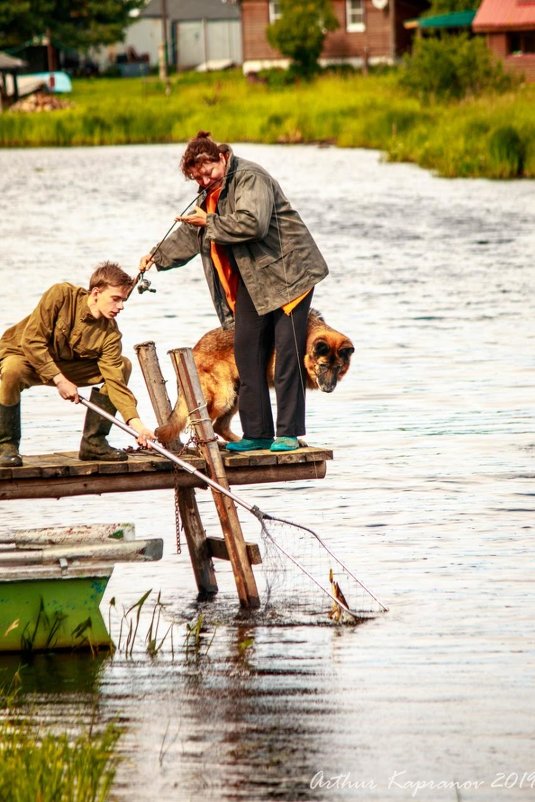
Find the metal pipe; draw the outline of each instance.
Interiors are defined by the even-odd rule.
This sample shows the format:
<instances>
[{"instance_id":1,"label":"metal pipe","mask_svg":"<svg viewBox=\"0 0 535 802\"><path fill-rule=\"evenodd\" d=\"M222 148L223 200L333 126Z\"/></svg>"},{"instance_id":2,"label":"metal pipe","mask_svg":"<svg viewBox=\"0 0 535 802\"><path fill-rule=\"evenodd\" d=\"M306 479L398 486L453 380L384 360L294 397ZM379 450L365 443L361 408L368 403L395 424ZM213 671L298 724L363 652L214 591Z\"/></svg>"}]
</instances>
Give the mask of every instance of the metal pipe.
<instances>
[{"instance_id":1,"label":"metal pipe","mask_svg":"<svg viewBox=\"0 0 535 802\"><path fill-rule=\"evenodd\" d=\"M261 519L266 516L255 506L251 505L197 469L168 450L156 441L150 440L150 448L170 460L189 473L195 476L206 484L230 498L236 503L253 513L257 518ZM132 427L111 415L101 408L79 395L80 403L108 420L112 423L137 439L138 434Z\"/></svg>"}]
</instances>

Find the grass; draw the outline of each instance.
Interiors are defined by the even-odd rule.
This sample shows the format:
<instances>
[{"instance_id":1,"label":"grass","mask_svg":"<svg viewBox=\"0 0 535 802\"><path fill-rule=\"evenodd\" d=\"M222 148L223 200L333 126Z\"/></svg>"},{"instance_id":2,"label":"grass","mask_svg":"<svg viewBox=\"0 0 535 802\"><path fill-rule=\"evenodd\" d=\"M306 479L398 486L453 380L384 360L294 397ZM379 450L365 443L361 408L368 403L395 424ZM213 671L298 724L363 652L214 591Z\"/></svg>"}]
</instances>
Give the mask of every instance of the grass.
<instances>
[{"instance_id":1,"label":"grass","mask_svg":"<svg viewBox=\"0 0 535 802\"><path fill-rule=\"evenodd\" d=\"M58 735L49 732L43 733L39 726L26 722L5 720L0 723L0 799L15 802L103 802L108 799L118 760L114 752L120 733L116 727L109 725L100 733L88 731L73 738L65 732Z\"/></svg>"},{"instance_id":2,"label":"grass","mask_svg":"<svg viewBox=\"0 0 535 802\"><path fill-rule=\"evenodd\" d=\"M11 683L0 685L0 799L12 802L108 802L119 759L115 748L122 732L115 724L109 724L97 731L92 727L74 735L67 732L57 733L39 723L23 703L21 678L18 670Z\"/></svg>"},{"instance_id":3,"label":"grass","mask_svg":"<svg viewBox=\"0 0 535 802\"><path fill-rule=\"evenodd\" d=\"M171 78L171 94L166 97L163 85L154 77L125 79L118 78L76 79L72 96L74 108L50 113L17 114L10 112L0 115L0 147L62 146L184 142L201 129L211 130L218 141L274 143L331 143L341 147L379 148L389 160L414 162L444 176L483 177L494 178L535 177L535 85L524 84L509 93L447 103L428 103L400 88L396 70L375 74L323 75L310 84L270 86L263 83L250 83L238 70L207 74L181 73Z\"/></svg>"}]
</instances>

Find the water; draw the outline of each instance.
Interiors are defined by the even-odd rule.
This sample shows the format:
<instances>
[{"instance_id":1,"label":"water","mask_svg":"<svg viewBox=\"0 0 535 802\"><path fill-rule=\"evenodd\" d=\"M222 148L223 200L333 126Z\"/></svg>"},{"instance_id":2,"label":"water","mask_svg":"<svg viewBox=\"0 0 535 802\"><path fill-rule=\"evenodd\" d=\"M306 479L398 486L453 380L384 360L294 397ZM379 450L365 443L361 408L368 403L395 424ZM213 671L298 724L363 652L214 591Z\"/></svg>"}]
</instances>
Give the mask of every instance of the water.
<instances>
[{"instance_id":1,"label":"water","mask_svg":"<svg viewBox=\"0 0 535 802\"><path fill-rule=\"evenodd\" d=\"M199 649L184 647L186 621L195 622L199 613L187 554L176 555L172 492L160 491L3 504L0 528L124 520L134 521L138 537L162 536L166 544L161 563L116 567L103 604L106 610L113 595L125 609L150 588L165 601L164 626L173 625L174 642L151 660L140 641L131 657L45 656L23 670L24 685L40 717L52 723L119 720L124 729L115 795L116 800L354 800L531 800L535 797L533 528L535 487L533 414L534 378L535 207L533 182L444 181L411 165L387 165L372 151L241 145L235 150L272 170L312 229L331 267L331 276L316 289L314 304L332 325L350 335L358 347L349 373L333 395L309 394L307 441L335 449L325 480L243 488L238 492L261 508L315 528L391 610L388 614L353 629L303 619L284 610L282 625L239 615L228 565L217 566L221 595L213 608L203 608L207 624ZM195 193L175 170L182 150L174 145L91 149L0 151L2 329L27 314L48 285L65 279L84 284L97 262L113 258L134 274L140 256L158 241ZM173 370L165 355L170 348L189 345L216 322L199 263L166 274L150 275L157 294L134 295L120 320L127 354L136 343L154 339L173 399ZM53 389L33 388L23 399L23 454L78 448L83 411L60 400ZM143 419L154 420L138 367L132 379ZM208 493L197 493L204 522L213 532L217 526ZM247 539L258 539L258 523L240 511ZM1 658L6 677L18 660ZM117 430L112 442L130 444L128 436Z\"/></svg>"}]
</instances>

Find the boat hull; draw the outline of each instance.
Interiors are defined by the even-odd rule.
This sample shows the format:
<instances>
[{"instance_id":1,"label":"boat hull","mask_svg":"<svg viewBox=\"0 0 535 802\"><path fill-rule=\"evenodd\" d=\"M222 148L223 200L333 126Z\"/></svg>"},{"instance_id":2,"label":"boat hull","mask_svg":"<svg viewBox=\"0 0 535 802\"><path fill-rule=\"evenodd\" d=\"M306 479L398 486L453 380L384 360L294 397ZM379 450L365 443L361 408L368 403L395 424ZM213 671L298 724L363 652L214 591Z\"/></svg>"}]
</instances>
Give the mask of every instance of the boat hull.
<instances>
[{"instance_id":1,"label":"boat hull","mask_svg":"<svg viewBox=\"0 0 535 802\"><path fill-rule=\"evenodd\" d=\"M64 649L110 649L113 645L100 611L99 606L108 583L110 571L107 576L94 576L23 580L0 581L0 652L28 652Z\"/></svg>"}]
</instances>

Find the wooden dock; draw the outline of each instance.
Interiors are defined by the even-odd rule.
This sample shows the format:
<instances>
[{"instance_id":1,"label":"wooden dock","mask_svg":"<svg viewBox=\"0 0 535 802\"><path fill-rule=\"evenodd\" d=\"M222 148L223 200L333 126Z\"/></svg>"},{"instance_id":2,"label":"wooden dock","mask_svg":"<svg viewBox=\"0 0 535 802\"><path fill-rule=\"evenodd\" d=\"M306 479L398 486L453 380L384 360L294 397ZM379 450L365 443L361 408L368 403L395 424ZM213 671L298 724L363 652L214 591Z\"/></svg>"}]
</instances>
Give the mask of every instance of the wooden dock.
<instances>
[{"instance_id":1,"label":"wooden dock","mask_svg":"<svg viewBox=\"0 0 535 802\"><path fill-rule=\"evenodd\" d=\"M0 500L40 498L57 498L80 495L163 489L204 487L200 480L171 463L168 459L145 450L130 453L127 462L102 462L80 461L75 452L59 452L43 455L23 456L24 465L17 468L0 468ZM261 451L239 454L221 453L229 485L239 485L322 478L326 475L326 462L334 457L331 450L321 448L307 447L294 452L274 454L269 451ZM207 473L206 459L191 451L184 451L179 457L202 472Z\"/></svg>"},{"instance_id":2,"label":"wooden dock","mask_svg":"<svg viewBox=\"0 0 535 802\"><path fill-rule=\"evenodd\" d=\"M177 538L183 527L200 598L211 598L218 590L213 558L231 561L240 604L245 608L257 608L260 603L252 566L262 562L257 544L245 542L234 502L237 502L252 512L254 508L229 491L231 486L299 480L322 479L326 473L326 463L333 458L332 450L304 446L295 451L275 453L267 450L238 453L227 452L218 444L203 395L191 349L181 348L169 352L188 411L198 450L187 450L176 440L165 457L149 449L132 451L125 462L79 461L76 453L66 452L23 457L23 466L15 468L0 468L0 500L57 498L82 495L165 489L174 489ZM154 343L150 342L135 346L159 426L167 420L171 410ZM203 526L195 496L195 488L210 486L224 537L208 537ZM199 473L195 475L187 470L190 466ZM204 482L201 474L212 481Z\"/></svg>"}]
</instances>

